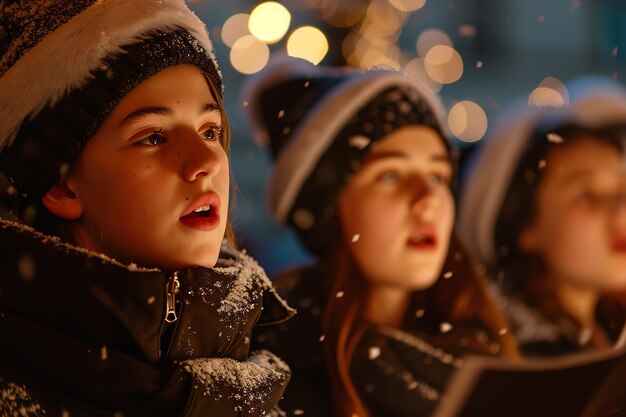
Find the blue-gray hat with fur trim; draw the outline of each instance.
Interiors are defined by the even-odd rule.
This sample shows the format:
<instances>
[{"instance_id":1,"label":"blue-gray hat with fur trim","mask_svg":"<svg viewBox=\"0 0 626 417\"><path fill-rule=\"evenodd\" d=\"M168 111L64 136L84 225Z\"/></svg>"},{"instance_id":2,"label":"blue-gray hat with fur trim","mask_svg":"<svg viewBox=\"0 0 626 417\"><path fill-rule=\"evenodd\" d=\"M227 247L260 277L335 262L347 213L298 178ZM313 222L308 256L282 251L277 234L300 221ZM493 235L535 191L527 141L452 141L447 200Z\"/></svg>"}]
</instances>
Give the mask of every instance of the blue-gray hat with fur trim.
<instances>
[{"instance_id":1,"label":"blue-gray hat with fur trim","mask_svg":"<svg viewBox=\"0 0 626 417\"><path fill-rule=\"evenodd\" d=\"M222 82L206 27L182 0L3 0L0 6L0 168L27 203L38 204L41 197L60 176L60 172L78 156L88 139L93 136L118 102L138 84L167 67L182 64L196 65L206 73L220 95L222 90Z\"/></svg>"},{"instance_id":2,"label":"blue-gray hat with fur trim","mask_svg":"<svg viewBox=\"0 0 626 417\"><path fill-rule=\"evenodd\" d=\"M336 202L342 189L375 142L405 125L425 124L439 132L445 145L449 150L448 135L443 108L437 96L420 82L397 71L383 69L366 71L353 69L315 66L302 59L279 57L260 73L247 79L243 89L242 97L256 140L269 148L274 159L274 166L269 185L269 210L279 224L287 225L294 229L307 249L319 257L325 257L332 248L337 229Z\"/></svg>"}]
</instances>

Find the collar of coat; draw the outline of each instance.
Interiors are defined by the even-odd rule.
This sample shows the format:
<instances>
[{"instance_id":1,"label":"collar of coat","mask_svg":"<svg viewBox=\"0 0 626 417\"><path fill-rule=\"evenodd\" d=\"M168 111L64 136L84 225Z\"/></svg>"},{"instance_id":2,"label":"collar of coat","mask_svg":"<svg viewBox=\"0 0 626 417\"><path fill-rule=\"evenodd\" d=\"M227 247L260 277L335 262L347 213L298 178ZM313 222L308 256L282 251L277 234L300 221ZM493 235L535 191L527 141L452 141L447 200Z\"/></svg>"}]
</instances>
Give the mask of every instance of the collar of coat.
<instances>
[{"instance_id":1,"label":"collar of coat","mask_svg":"<svg viewBox=\"0 0 626 417\"><path fill-rule=\"evenodd\" d=\"M63 243L58 238L42 234L27 226L10 221L0 220L0 310L13 312L70 332L104 346L121 345L135 354L144 356L148 361L157 362L166 356L173 361L197 356L212 357L226 357L230 349L256 325L272 324L286 320L295 313L277 294L262 268L250 257L244 253L232 250L223 250L215 268L195 267L175 272L180 285L176 294L177 321L168 326L165 320L167 305L167 283L175 273L123 264L111 258ZM172 343L164 351L162 334L167 326L173 333Z\"/></svg>"}]
</instances>

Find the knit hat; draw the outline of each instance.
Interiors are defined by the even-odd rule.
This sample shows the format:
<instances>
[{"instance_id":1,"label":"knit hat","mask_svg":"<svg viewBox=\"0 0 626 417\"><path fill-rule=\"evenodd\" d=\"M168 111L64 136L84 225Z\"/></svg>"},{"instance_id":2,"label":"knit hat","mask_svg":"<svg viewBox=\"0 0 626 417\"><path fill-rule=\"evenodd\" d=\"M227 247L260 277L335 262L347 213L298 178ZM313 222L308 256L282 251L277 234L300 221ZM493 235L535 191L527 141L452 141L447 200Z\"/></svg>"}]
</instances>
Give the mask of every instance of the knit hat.
<instances>
[{"instance_id":1,"label":"knit hat","mask_svg":"<svg viewBox=\"0 0 626 417\"><path fill-rule=\"evenodd\" d=\"M419 124L427 125L439 132L448 150L447 135L443 109L437 97L421 83L396 71L384 70L361 71L317 66L296 58L279 58L263 71L245 82L243 98L257 140L262 144L268 146L275 161L269 185L269 210L277 222L292 227L308 250L319 257L325 257L337 230L336 202L341 191L349 178L359 167L362 160L375 142L403 126Z\"/></svg>"},{"instance_id":2,"label":"knit hat","mask_svg":"<svg viewBox=\"0 0 626 417\"><path fill-rule=\"evenodd\" d=\"M528 155L535 154L541 145L543 149L562 138L549 135L552 130L573 124L588 129L596 129L615 126L626 126L626 90L619 84L609 79L589 76L575 80L567 85L571 104L561 108L547 108L529 107L527 103L514 105L499 121L493 133L483 145L464 183L457 226L459 235L476 257L490 268L495 268L500 258L507 256L512 248L505 245L497 232L498 224L516 222L513 212L519 212L519 201L515 202L517 178L524 177L526 182L535 182L542 167L540 163L528 162Z\"/></svg>"},{"instance_id":3,"label":"knit hat","mask_svg":"<svg viewBox=\"0 0 626 417\"><path fill-rule=\"evenodd\" d=\"M118 102L138 84L167 67L183 64L195 65L204 70L221 95L222 83L206 28L196 15L180 0L3 0L0 4L0 168L9 179L19 194L31 204L38 204L41 197L56 181L64 169L78 156L88 139L93 136Z\"/></svg>"}]
</instances>

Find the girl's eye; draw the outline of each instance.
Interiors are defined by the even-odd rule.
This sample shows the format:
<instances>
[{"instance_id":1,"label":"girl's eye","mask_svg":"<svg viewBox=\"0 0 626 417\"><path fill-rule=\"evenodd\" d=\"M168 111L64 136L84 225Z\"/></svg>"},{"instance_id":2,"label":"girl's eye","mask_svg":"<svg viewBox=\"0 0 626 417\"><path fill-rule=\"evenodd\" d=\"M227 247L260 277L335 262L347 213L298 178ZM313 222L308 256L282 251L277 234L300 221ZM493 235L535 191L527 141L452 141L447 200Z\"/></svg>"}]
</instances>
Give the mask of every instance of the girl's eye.
<instances>
[{"instance_id":1,"label":"girl's eye","mask_svg":"<svg viewBox=\"0 0 626 417\"><path fill-rule=\"evenodd\" d=\"M377 182L393 183L397 181L399 178L399 174L395 171L385 171L377 176L376 179Z\"/></svg>"},{"instance_id":2,"label":"girl's eye","mask_svg":"<svg viewBox=\"0 0 626 417\"><path fill-rule=\"evenodd\" d=\"M579 192L577 196L577 200L587 202L593 200L593 196L591 192L587 190L582 190L584 191Z\"/></svg>"},{"instance_id":3,"label":"girl's eye","mask_svg":"<svg viewBox=\"0 0 626 417\"><path fill-rule=\"evenodd\" d=\"M222 130L221 126L212 126L203 132L202 135L209 141L214 141L221 140L222 138Z\"/></svg>"},{"instance_id":4,"label":"girl's eye","mask_svg":"<svg viewBox=\"0 0 626 417\"><path fill-rule=\"evenodd\" d=\"M430 187L436 187L440 185L444 182L444 180L441 175L436 174L432 174L427 177L427 182Z\"/></svg>"},{"instance_id":5,"label":"girl's eye","mask_svg":"<svg viewBox=\"0 0 626 417\"><path fill-rule=\"evenodd\" d=\"M165 133L162 129L151 133L134 143L138 145L156 146L168 142L164 135Z\"/></svg>"}]
</instances>

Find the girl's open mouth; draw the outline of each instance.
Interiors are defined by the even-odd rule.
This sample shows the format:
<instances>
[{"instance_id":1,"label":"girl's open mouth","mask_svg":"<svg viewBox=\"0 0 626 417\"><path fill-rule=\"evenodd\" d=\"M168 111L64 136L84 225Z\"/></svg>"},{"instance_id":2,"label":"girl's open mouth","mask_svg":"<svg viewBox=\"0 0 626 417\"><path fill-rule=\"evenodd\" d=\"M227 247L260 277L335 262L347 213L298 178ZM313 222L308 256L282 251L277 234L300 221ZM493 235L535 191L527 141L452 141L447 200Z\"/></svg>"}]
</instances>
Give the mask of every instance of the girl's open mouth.
<instances>
[{"instance_id":1,"label":"girl's open mouth","mask_svg":"<svg viewBox=\"0 0 626 417\"><path fill-rule=\"evenodd\" d=\"M437 247L437 243L436 232L434 227L430 225L421 225L409 238L407 244L412 248L423 250L433 250Z\"/></svg>"},{"instance_id":2,"label":"girl's open mouth","mask_svg":"<svg viewBox=\"0 0 626 417\"><path fill-rule=\"evenodd\" d=\"M189 227L202 231L207 231L212 230L219 226L220 222L219 211L220 200L216 193L207 193L195 199L185 210L183 215L179 218L180 222Z\"/></svg>"}]
</instances>

